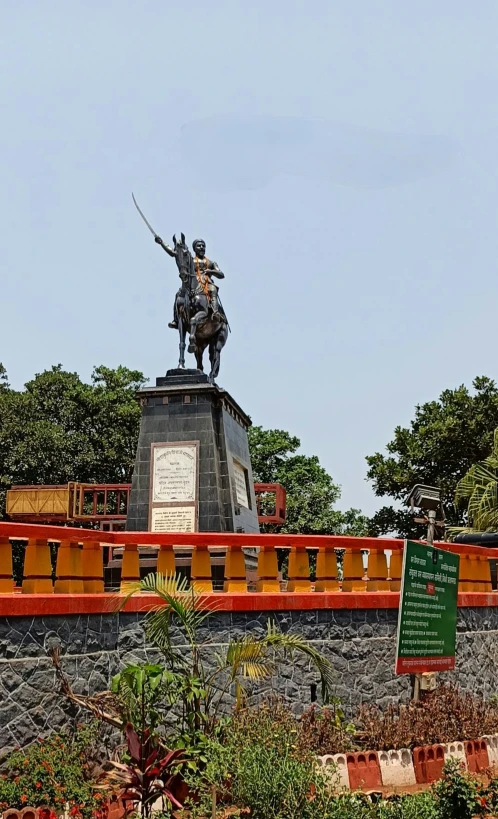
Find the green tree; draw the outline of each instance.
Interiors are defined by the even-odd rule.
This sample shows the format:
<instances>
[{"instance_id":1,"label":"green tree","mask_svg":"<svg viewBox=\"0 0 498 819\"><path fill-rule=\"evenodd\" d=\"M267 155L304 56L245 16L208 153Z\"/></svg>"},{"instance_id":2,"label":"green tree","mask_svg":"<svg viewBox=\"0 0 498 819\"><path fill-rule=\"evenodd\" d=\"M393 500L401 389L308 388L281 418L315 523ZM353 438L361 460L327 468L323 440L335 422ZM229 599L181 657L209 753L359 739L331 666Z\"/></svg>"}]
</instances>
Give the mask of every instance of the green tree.
<instances>
[{"instance_id":1,"label":"green tree","mask_svg":"<svg viewBox=\"0 0 498 819\"><path fill-rule=\"evenodd\" d=\"M438 399L415 407L415 416L408 428L398 426L395 430L393 440L387 444L387 455L377 453L367 457L368 468L367 477L373 484L376 496L389 496L401 504L414 483L423 483L440 487L442 491L444 510L448 524L465 526L465 512L454 509L453 500L457 484L471 466L489 455L492 447L494 431L498 424L498 388L493 380L482 376L473 380L473 391L463 385L455 389L443 391ZM370 534L397 533L401 536L420 536L423 528L415 526L407 513L393 506L385 506L374 515L370 523Z\"/></svg>"},{"instance_id":2,"label":"green tree","mask_svg":"<svg viewBox=\"0 0 498 819\"><path fill-rule=\"evenodd\" d=\"M16 391L9 387L4 369L0 368L0 485L2 509L5 501L5 491L11 484L64 484L71 480L86 482L130 482L133 470L141 411L135 397L137 389L145 383L144 374L121 367L114 370L104 367L95 367L90 384L83 383L77 374L64 371L60 365L35 376L22 391Z\"/></svg>"},{"instance_id":3,"label":"green tree","mask_svg":"<svg viewBox=\"0 0 498 819\"><path fill-rule=\"evenodd\" d=\"M141 415L135 392L147 382L143 374L121 366L113 369L100 365L93 370L90 384L83 382L77 373L66 371L59 365L37 375L19 391L9 387L5 370L0 363L0 513L5 509L5 491L13 484L65 484L69 481L105 483L131 482ZM287 520L283 531L289 532L362 535L366 533L368 520L359 510L351 509L344 513L334 508L340 497L340 488L320 464L318 457L298 454L300 440L286 431L264 430L257 426L249 429L249 443L255 481L282 483L287 491Z\"/></svg>"},{"instance_id":4,"label":"green tree","mask_svg":"<svg viewBox=\"0 0 498 819\"><path fill-rule=\"evenodd\" d=\"M462 479L457 484L455 495L455 508L461 508L465 517L466 527L449 527L447 534L453 537L460 532L496 532L498 528L498 428L494 434L493 450L488 457L470 467Z\"/></svg>"},{"instance_id":5,"label":"green tree","mask_svg":"<svg viewBox=\"0 0 498 819\"><path fill-rule=\"evenodd\" d=\"M342 534L361 535L366 533L368 519L355 508L343 513L333 507L340 498L340 488L321 465L317 456L307 456L296 453L300 446L300 439L283 430L265 430L259 426L254 426L249 429L249 443L254 481L265 483L280 483L285 487L287 494L287 518L282 532L309 534Z\"/></svg>"}]
</instances>

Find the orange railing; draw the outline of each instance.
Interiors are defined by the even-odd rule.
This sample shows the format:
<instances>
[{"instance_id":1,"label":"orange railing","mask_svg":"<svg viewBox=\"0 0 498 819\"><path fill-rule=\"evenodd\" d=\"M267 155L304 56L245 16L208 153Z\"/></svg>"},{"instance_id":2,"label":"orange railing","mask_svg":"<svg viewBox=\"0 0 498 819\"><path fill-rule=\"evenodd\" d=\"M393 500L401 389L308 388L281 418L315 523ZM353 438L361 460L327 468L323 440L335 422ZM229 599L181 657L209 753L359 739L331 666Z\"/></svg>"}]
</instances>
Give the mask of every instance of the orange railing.
<instances>
[{"instance_id":1,"label":"orange railing","mask_svg":"<svg viewBox=\"0 0 498 819\"><path fill-rule=\"evenodd\" d=\"M253 560L254 590L263 593L276 593L282 590L277 557L280 549L288 552L286 592L321 593L399 592L401 579L403 540L280 534L114 532L19 523L0 523L0 594L14 594L12 542L25 542L23 574L21 592L27 594L95 594L104 592L104 550L119 548L122 554L120 583L123 593L137 585L140 578L140 547L149 547L149 551L156 554L154 569L165 574L174 574L179 554L189 553L191 583L200 592L213 592L211 559L224 553L224 592L245 594L248 590L247 562ZM437 546L461 555L459 592L492 592L490 561L498 560L498 550L457 544L441 543ZM57 550L55 583L52 579L51 546L55 542ZM313 581L310 572L310 557L316 554L316 566Z\"/></svg>"}]
</instances>

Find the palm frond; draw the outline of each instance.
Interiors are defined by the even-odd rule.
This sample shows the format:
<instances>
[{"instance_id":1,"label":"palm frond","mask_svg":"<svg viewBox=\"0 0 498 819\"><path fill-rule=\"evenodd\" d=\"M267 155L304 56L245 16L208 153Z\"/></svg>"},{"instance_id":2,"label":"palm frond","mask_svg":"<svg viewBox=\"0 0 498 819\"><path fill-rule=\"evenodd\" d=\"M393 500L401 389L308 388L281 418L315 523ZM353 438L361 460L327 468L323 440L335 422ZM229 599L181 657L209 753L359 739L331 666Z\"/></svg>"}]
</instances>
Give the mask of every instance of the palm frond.
<instances>
[{"instance_id":1,"label":"palm frond","mask_svg":"<svg viewBox=\"0 0 498 819\"><path fill-rule=\"evenodd\" d=\"M468 502L467 511L468 520L473 521L479 517L483 495L487 486L476 485L473 492L470 497Z\"/></svg>"},{"instance_id":2,"label":"palm frond","mask_svg":"<svg viewBox=\"0 0 498 819\"><path fill-rule=\"evenodd\" d=\"M456 511L464 501L467 505L467 516L470 526L466 528L465 533L483 532L496 529L498 525L498 427L494 432L494 441L492 454L483 460L471 466L458 483L455 490L454 503ZM451 539L464 532L464 528L454 527L449 527L446 534Z\"/></svg>"},{"instance_id":3,"label":"palm frond","mask_svg":"<svg viewBox=\"0 0 498 819\"><path fill-rule=\"evenodd\" d=\"M479 531L471 527L449 526L445 528L445 537L449 542L453 542L458 535L462 534L474 534Z\"/></svg>"},{"instance_id":4,"label":"palm frond","mask_svg":"<svg viewBox=\"0 0 498 819\"><path fill-rule=\"evenodd\" d=\"M278 630L275 623L268 621L267 628L267 635L261 640L266 644L284 656L291 655L296 651L308 656L320 675L322 691L322 695L324 702L328 701L331 695L335 682L335 678L332 666L328 659L326 658L303 638L295 634L284 634Z\"/></svg>"},{"instance_id":5,"label":"palm frond","mask_svg":"<svg viewBox=\"0 0 498 819\"><path fill-rule=\"evenodd\" d=\"M273 659L269 654L268 647L265 643L258 639L249 635L239 640L231 642L227 647L224 664L224 668L229 670L231 678L234 682L239 675L254 681L270 678L275 670L275 665Z\"/></svg>"},{"instance_id":6,"label":"palm frond","mask_svg":"<svg viewBox=\"0 0 498 819\"><path fill-rule=\"evenodd\" d=\"M179 625L185 632L188 640L191 644L195 642L196 631L208 616L215 610L216 606L213 602L207 601L190 587L187 579L179 576L156 574L149 575L141 581L140 591L157 596L161 602L146 614L145 623L145 628L147 636L156 646L169 656L175 656L178 660L178 653L172 650L170 635L170 628L172 623Z\"/></svg>"},{"instance_id":7,"label":"palm frond","mask_svg":"<svg viewBox=\"0 0 498 819\"><path fill-rule=\"evenodd\" d=\"M489 481L496 480L497 476L497 472L494 466L494 459L487 459L470 467L468 471L458 483L455 492L455 505L459 504L461 500L465 500L469 498L479 486L484 488Z\"/></svg>"},{"instance_id":8,"label":"palm frond","mask_svg":"<svg viewBox=\"0 0 498 819\"><path fill-rule=\"evenodd\" d=\"M495 527L498 523L498 483L495 476L493 481L489 481L482 495L479 507L478 515L473 520L474 524L480 528L486 528Z\"/></svg>"}]
</instances>

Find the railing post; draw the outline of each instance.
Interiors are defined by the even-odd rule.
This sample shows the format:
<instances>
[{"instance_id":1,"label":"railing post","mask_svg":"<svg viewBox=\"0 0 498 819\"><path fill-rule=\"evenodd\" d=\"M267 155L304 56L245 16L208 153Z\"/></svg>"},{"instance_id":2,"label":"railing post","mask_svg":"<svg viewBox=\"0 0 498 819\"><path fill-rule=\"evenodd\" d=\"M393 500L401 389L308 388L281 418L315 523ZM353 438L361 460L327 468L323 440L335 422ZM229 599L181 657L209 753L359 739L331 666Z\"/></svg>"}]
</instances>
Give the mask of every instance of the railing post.
<instances>
[{"instance_id":1,"label":"railing post","mask_svg":"<svg viewBox=\"0 0 498 819\"><path fill-rule=\"evenodd\" d=\"M174 577L176 573L175 556L173 545L169 544L167 545L161 544L159 548L157 559L157 572L163 575L163 576Z\"/></svg>"},{"instance_id":2,"label":"railing post","mask_svg":"<svg viewBox=\"0 0 498 819\"><path fill-rule=\"evenodd\" d=\"M56 563L56 572L55 593L60 594L80 594L84 592L84 587L82 577L82 561L81 554L82 550L80 545L77 541L62 540L59 544Z\"/></svg>"},{"instance_id":3,"label":"railing post","mask_svg":"<svg viewBox=\"0 0 498 819\"><path fill-rule=\"evenodd\" d=\"M196 546L193 550L191 568L191 583L195 591L201 593L210 593L213 591L211 570L210 555L207 546Z\"/></svg>"},{"instance_id":4,"label":"railing post","mask_svg":"<svg viewBox=\"0 0 498 819\"><path fill-rule=\"evenodd\" d=\"M390 591L390 586L387 579L388 575L387 566L387 558L384 550L380 549L370 548L369 553L367 567L367 591Z\"/></svg>"},{"instance_id":5,"label":"railing post","mask_svg":"<svg viewBox=\"0 0 498 819\"><path fill-rule=\"evenodd\" d=\"M361 551L356 551L346 548L343 561L343 573L342 592L362 592L366 591L366 582L364 578L363 560Z\"/></svg>"},{"instance_id":6,"label":"railing post","mask_svg":"<svg viewBox=\"0 0 498 819\"><path fill-rule=\"evenodd\" d=\"M120 593L129 593L138 589L140 585L140 572L138 544L125 544L123 554L122 561Z\"/></svg>"},{"instance_id":7,"label":"railing post","mask_svg":"<svg viewBox=\"0 0 498 819\"><path fill-rule=\"evenodd\" d=\"M401 591L401 581L402 571L403 551L401 550L391 551L389 567L389 583L390 591L397 592Z\"/></svg>"},{"instance_id":8,"label":"railing post","mask_svg":"<svg viewBox=\"0 0 498 819\"><path fill-rule=\"evenodd\" d=\"M22 585L22 593L27 594L49 594L53 593L52 575L52 568L50 554L50 547L47 539L30 538L26 547L24 559L24 577Z\"/></svg>"},{"instance_id":9,"label":"railing post","mask_svg":"<svg viewBox=\"0 0 498 819\"><path fill-rule=\"evenodd\" d=\"M288 583L287 587L289 592L311 592L310 570L309 563L309 557L305 546L297 546L290 549L288 568Z\"/></svg>"},{"instance_id":10,"label":"railing post","mask_svg":"<svg viewBox=\"0 0 498 819\"><path fill-rule=\"evenodd\" d=\"M257 569L258 577L256 587L258 592L269 593L276 593L280 591L280 586L278 578L278 563L276 549L272 546L264 546L264 535L259 549Z\"/></svg>"},{"instance_id":11,"label":"railing post","mask_svg":"<svg viewBox=\"0 0 498 819\"><path fill-rule=\"evenodd\" d=\"M0 593L7 594L13 593L14 589L13 569L12 548L9 538L5 537L0 537Z\"/></svg>"},{"instance_id":12,"label":"railing post","mask_svg":"<svg viewBox=\"0 0 498 819\"><path fill-rule=\"evenodd\" d=\"M473 578L472 567L469 554L462 554L460 557L458 590L459 593L473 591Z\"/></svg>"},{"instance_id":13,"label":"railing post","mask_svg":"<svg viewBox=\"0 0 498 819\"><path fill-rule=\"evenodd\" d=\"M247 592L247 583L245 561L245 556L240 545L232 544L227 547L225 562L225 572L224 591L231 593L243 593Z\"/></svg>"},{"instance_id":14,"label":"railing post","mask_svg":"<svg viewBox=\"0 0 498 819\"><path fill-rule=\"evenodd\" d=\"M319 550L317 556L315 590L318 592L339 592L340 588L338 580L337 561L336 553L333 546L325 545L324 548Z\"/></svg>"},{"instance_id":15,"label":"railing post","mask_svg":"<svg viewBox=\"0 0 498 819\"><path fill-rule=\"evenodd\" d=\"M480 576L480 571L479 558L475 553L470 556L470 565L471 591L481 591Z\"/></svg>"},{"instance_id":16,"label":"railing post","mask_svg":"<svg viewBox=\"0 0 498 819\"><path fill-rule=\"evenodd\" d=\"M479 591L487 593L492 592L491 569L489 559L483 555L478 555L478 569Z\"/></svg>"},{"instance_id":17,"label":"railing post","mask_svg":"<svg viewBox=\"0 0 498 819\"><path fill-rule=\"evenodd\" d=\"M84 541L81 556L83 589L86 594L97 594L104 593L103 551L100 542Z\"/></svg>"}]
</instances>

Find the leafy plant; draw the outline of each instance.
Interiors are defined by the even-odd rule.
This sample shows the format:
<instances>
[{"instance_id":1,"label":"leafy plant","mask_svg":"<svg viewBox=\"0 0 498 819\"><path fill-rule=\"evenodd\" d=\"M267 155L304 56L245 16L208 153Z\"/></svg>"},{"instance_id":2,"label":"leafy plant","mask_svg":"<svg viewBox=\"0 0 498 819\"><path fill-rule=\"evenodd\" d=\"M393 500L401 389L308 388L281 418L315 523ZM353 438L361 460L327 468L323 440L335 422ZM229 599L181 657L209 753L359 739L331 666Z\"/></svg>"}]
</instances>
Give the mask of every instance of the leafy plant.
<instances>
[{"instance_id":1,"label":"leafy plant","mask_svg":"<svg viewBox=\"0 0 498 819\"><path fill-rule=\"evenodd\" d=\"M125 731L129 762L111 761L112 771L105 775L105 783L102 787L117 786L120 798L126 803L131 803L127 812L134 812L134 804L138 803L142 817L149 817L155 802L161 797L177 807L182 807L173 792L172 787L178 768L183 762L181 750L164 751L147 728L139 735L131 724L126 724Z\"/></svg>"},{"instance_id":2,"label":"leafy plant","mask_svg":"<svg viewBox=\"0 0 498 819\"><path fill-rule=\"evenodd\" d=\"M207 765L201 774L186 776L191 788L197 793L199 802L197 812L199 816L206 815L211 806L213 787L216 792L219 804L231 805L248 811L253 819L312 819L324 816L324 802L330 800L328 786L320 773L312 756L300 759L292 735L283 741L279 731L273 738L267 735L263 741L255 741L253 735L246 736L243 742L239 729L227 735L222 743L213 740L210 744Z\"/></svg>"},{"instance_id":3,"label":"leafy plant","mask_svg":"<svg viewBox=\"0 0 498 819\"><path fill-rule=\"evenodd\" d=\"M438 812L441 819L469 819L486 813L486 796L480 796L479 786L476 778L466 772L457 760L449 759L444 766L442 779L434 787L434 793L437 803Z\"/></svg>"},{"instance_id":4,"label":"leafy plant","mask_svg":"<svg viewBox=\"0 0 498 819\"><path fill-rule=\"evenodd\" d=\"M441 819L434 796L431 792L425 792L416 794L400 796L389 800L382 800L372 807L372 811L369 819ZM355 819L354 814L351 814L352 819Z\"/></svg>"},{"instance_id":5,"label":"leafy plant","mask_svg":"<svg viewBox=\"0 0 498 819\"><path fill-rule=\"evenodd\" d=\"M326 707L320 709L314 706L304 712L301 718L299 742L301 746L307 746L318 754L342 753L353 749L353 738L356 732L356 726L350 722L346 722L340 700L334 697Z\"/></svg>"},{"instance_id":6,"label":"leafy plant","mask_svg":"<svg viewBox=\"0 0 498 819\"><path fill-rule=\"evenodd\" d=\"M450 538L462 532L495 532L498 525L498 427L494 432L493 446L491 454L483 460L473 464L463 477L457 484L454 501L456 509L466 505L466 517L469 525L465 528L457 527L449 527L448 532Z\"/></svg>"},{"instance_id":7,"label":"leafy plant","mask_svg":"<svg viewBox=\"0 0 498 819\"><path fill-rule=\"evenodd\" d=\"M161 604L148 612L144 621L147 638L162 651L165 657L171 682L175 681L175 690L182 707L180 734L188 734L193 741L200 733L209 734L213 732L220 716L227 694L232 691L239 707L245 703L247 695L245 681L257 682L272 677L281 663L292 660L296 652L308 657L320 676L323 697L326 701L331 693L333 678L332 666L317 650L298 635L280 633L272 622L268 622L266 634L259 638L249 635L233 641L217 654L215 669L208 668L205 649L208 644L198 639L200 628L213 611L213 606L189 587L185 579L157 574L146 577L141 583L140 589L159 598ZM183 645L172 639L172 627L180 628ZM185 652L185 642L189 648Z\"/></svg>"},{"instance_id":8,"label":"leafy plant","mask_svg":"<svg viewBox=\"0 0 498 819\"><path fill-rule=\"evenodd\" d=\"M170 708L177 700L177 689L180 683L176 676L170 673L160 665L144 664L128 665L119 673L113 677L111 684L111 691L120 701L123 724L132 723L138 731L148 730L153 733L164 716L164 703Z\"/></svg>"},{"instance_id":9,"label":"leafy plant","mask_svg":"<svg viewBox=\"0 0 498 819\"><path fill-rule=\"evenodd\" d=\"M46 740L41 739L22 751L16 751L7 758L4 767L5 772L0 780L0 803L4 808L43 807L50 808L59 815L67 808L70 816L86 818L104 816L102 805L105 796L95 792L93 785L95 774L96 742L99 727L95 724L78 727L74 733L53 734Z\"/></svg>"},{"instance_id":10,"label":"leafy plant","mask_svg":"<svg viewBox=\"0 0 498 819\"><path fill-rule=\"evenodd\" d=\"M484 734L494 734L498 729L498 708L495 704L485 700L481 697L461 692L454 684L443 684L426 696L424 700L403 705L399 704L389 705L383 712L376 705L364 705L359 712L358 725L361 730L362 745L377 749L406 748L437 743L444 743L478 737Z\"/></svg>"}]
</instances>

